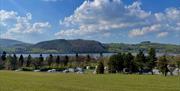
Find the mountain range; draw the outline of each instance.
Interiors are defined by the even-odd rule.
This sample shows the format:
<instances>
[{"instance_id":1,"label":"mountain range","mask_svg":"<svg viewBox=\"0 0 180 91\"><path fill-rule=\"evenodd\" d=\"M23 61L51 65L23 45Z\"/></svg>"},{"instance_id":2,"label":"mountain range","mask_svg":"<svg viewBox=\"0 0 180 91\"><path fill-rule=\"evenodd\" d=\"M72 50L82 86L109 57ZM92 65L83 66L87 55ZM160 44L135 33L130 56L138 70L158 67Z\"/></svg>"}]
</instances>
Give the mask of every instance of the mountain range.
<instances>
[{"instance_id":1,"label":"mountain range","mask_svg":"<svg viewBox=\"0 0 180 91\"><path fill-rule=\"evenodd\" d=\"M171 44L153 43L149 42L151 41L146 41L136 44L115 43L101 43L97 41L91 40L86 40L78 39L72 40L58 39L46 41L43 41L35 44L25 43L20 41L8 39L0 39L0 52L5 51L9 52L10 53L95 53L114 52L131 52L135 53L139 51L140 50L144 50L144 52L147 52L149 48L153 47L154 48L155 48L158 53L171 53L180 54L180 45Z\"/></svg>"},{"instance_id":2,"label":"mountain range","mask_svg":"<svg viewBox=\"0 0 180 91\"><path fill-rule=\"evenodd\" d=\"M107 52L106 48L100 42L92 40L81 40L83 39L71 40L60 39L45 41L34 44L31 44L22 42L15 40L4 39L0 39L0 51L6 51L12 53L94 53Z\"/></svg>"}]
</instances>

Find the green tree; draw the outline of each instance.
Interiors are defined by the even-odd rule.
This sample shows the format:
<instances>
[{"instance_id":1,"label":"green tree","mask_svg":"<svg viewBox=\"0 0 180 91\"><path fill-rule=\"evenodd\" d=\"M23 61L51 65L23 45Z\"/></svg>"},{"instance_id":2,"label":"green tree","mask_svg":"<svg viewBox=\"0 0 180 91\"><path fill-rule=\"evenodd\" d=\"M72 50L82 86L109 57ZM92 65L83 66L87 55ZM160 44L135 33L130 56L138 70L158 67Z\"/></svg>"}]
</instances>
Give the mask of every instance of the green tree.
<instances>
[{"instance_id":1,"label":"green tree","mask_svg":"<svg viewBox=\"0 0 180 91\"><path fill-rule=\"evenodd\" d=\"M26 65L26 67L30 67L32 60L32 59L31 55L28 55Z\"/></svg>"},{"instance_id":2,"label":"green tree","mask_svg":"<svg viewBox=\"0 0 180 91\"><path fill-rule=\"evenodd\" d=\"M156 52L154 48L150 48L149 50L147 59L148 59L146 63L147 66L150 71L151 69L152 76L153 74L153 69L156 65L157 58L156 57Z\"/></svg>"},{"instance_id":3,"label":"green tree","mask_svg":"<svg viewBox=\"0 0 180 91\"><path fill-rule=\"evenodd\" d=\"M180 69L180 56L175 56L175 60L178 70L178 75L180 75L180 71L179 73Z\"/></svg>"},{"instance_id":4,"label":"green tree","mask_svg":"<svg viewBox=\"0 0 180 91\"><path fill-rule=\"evenodd\" d=\"M158 65L157 63L159 70L164 74L162 75L167 76L168 68L167 69L168 63L168 61L165 55L163 56L161 56L158 60Z\"/></svg>"},{"instance_id":5,"label":"green tree","mask_svg":"<svg viewBox=\"0 0 180 91\"><path fill-rule=\"evenodd\" d=\"M41 53L38 61L38 64L37 64L40 69L43 65L44 59L42 55Z\"/></svg>"},{"instance_id":6,"label":"green tree","mask_svg":"<svg viewBox=\"0 0 180 91\"><path fill-rule=\"evenodd\" d=\"M91 58L89 54L86 56L86 57L85 63L86 67L91 60Z\"/></svg>"},{"instance_id":7,"label":"green tree","mask_svg":"<svg viewBox=\"0 0 180 91\"><path fill-rule=\"evenodd\" d=\"M0 63L0 69L3 68L4 68L6 59L6 52L4 50L1 56Z\"/></svg>"},{"instance_id":8,"label":"green tree","mask_svg":"<svg viewBox=\"0 0 180 91\"><path fill-rule=\"evenodd\" d=\"M53 61L53 56L54 55L50 54L47 61L48 61L48 66L50 67L52 65Z\"/></svg>"},{"instance_id":9,"label":"green tree","mask_svg":"<svg viewBox=\"0 0 180 91\"><path fill-rule=\"evenodd\" d=\"M80 60L78 52L77 54L76 52L75 59L76 66L80 66Z\"/></svg>"},{"instance_id":10,"label":"green tree","mask_svg":"<svg viewBox=\"0 0 180 91\"><path fill-rule=\"evenodd\" d=\"M123 63L124 63L123 58L120 52L119 54L113 55L111 56L107 64L108 64L108 69L109 73L113 73L120 72L122 71L124 66Z\"/></svg>"},{"instance_id":11,"label":"green tree","mask_svg":"<svg viewBox=\"0 0 180 91\"><path fill-rule=\"evenodd\" d=\"M17 58L16 54L13 54L13 57L10 58L11 70L15 70L17 67Z\"/></svg>"},{"instance_id":12,"label":"green tree","mask_svg":"<svg viewBox=\"0 0 180 91\"><path fill-rule=\"evenodd\" d=\"M127 68L130 74L131 73L132 73L135 67L134 66L134 62L133 64L134 56L130 53L125 54L123 55L124 63L125 68Z\"/></svg>"},{"instance_id":13,"label":"green tree","mask_svg":"<svg viewBox=\"0 0 180 91\"><path fill-rule=\"evenodd\" d=\"M99 61L96 71L97 74L104 74L104 65L102 61Z\"/></svg>"},{"instance_id":14,"label":"green tree","mask_svg":"<svg viewBox=\"0 0 180 91\"><path fill-rule=\"evenodd\" d=\"M122 72L124 67L124 62L123 55L127 55L125 54L118 53L116 59L116 68L117 72Z\"/></svg>"},{"instance_id":15,"label":"green tree","mask_svg":"<svg viewBox=\"0 0 180 91\"><path fill-rule=\"evenodd\" d=\"M66 54L64 62L64 66L68 66L67 65L69 61L69 58Z\"/></svg>"},{"instance_id":16,"label":"green tree","mask_svg":"<svg viewBox=\"0 0 180 91\"><path fill-rule=\"evenodd\" d=\"M56 65L59 66L60 64L60 58L59 54L56 58Z\"/></svg>"},{"instance_id":17,"label":"green tree","mask_svg":"<svg viewBox=\"0 0 180 91\"><path fill-rule=\"evenodd\" d=\"M5 68L8 70L11 70L11 62L13 58L12 59L12 55L8 55L6 58L5 64Z\"/></svg>"},{"instance_id":18,"label":"green tree","mask_svg":"<svg viewBox=\"0 0 180 91\"><path fill-rule=\"evenodd\" d=\"M22 54L21 54L19 58L19 67L22 67L24 63L24 58Z\"/></svg>"},{"instance_id":19,"label":"green tree","mask_svg":"<svg viewBox=\"0 0 180 91\"><path fill-rule=\"evenodd\" d=\"M5 61L6 59L6 52L4 50L1 57L2 61Z\"/></svg>"},{"instance_id":20,"label":"green tree","mask_svg":"<svg viewBox=\"0 0 180 91\"><path fill-rule=\"evenodd\" d=\"M134 59L136 63L139 70L139 74L143 74L142 73L146 66L145 64L146 60L146 58L142 50L141 49L137 55L136 55L135 59Z\"/></svg>"},{"instance_id":21,"label":"green tree","mask_svg":"<svg viewBox=\"0 0 180 91\"><path fill-rule=\"evenodd\" d=\"M39 63L40 65L39 60L39 58L33 58L32 63L33 67L36 69L40 68L39 67Z\"/></svg>"}]
</instances>

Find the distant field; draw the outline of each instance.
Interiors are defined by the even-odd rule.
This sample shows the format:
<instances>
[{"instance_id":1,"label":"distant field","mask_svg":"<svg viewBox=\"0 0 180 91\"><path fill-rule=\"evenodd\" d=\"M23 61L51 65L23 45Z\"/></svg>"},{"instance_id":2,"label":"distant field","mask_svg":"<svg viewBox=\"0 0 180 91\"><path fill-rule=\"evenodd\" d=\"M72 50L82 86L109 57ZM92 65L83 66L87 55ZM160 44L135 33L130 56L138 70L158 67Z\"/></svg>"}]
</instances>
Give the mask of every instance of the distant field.
<instances>
[{"instance_id":1,"label":"distant field","mask_svg":"<svg viewBox=\"0 0 180 91\"><path fill-rule=\"evenodd\" d=\"M151 76L153 75L130 75L114 74L116 75L108 74L103 75L85 74L73 74L53 73L43 73L23 72L2 71L0 71L0 91L180 91L180 77L175 76L173 77L165 77L157 75Z\"/></svg>"}]
</instances>

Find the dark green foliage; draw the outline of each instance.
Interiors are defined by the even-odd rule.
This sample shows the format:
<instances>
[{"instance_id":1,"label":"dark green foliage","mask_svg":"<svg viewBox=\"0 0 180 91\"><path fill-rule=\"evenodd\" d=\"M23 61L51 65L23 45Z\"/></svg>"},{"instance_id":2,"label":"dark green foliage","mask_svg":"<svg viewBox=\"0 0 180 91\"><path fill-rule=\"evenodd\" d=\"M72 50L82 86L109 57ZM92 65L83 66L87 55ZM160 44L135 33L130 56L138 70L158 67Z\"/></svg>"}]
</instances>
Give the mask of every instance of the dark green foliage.
<instances>
[{"instance_id":1,"label":"dark green foliage","mask_svg":"<svg viewBox=\"0 0 180 91\"><path fill-rule=\"evenodd\" d=\"M122 72L124 67L123 63L124 64L123 54L119 53L116 58L116 68L117 72Z\"/></svg>"},{"instance_id":2,"label":"dark green foliage","mask_svg":"<svg viewBox=\"0 0 180 91\"><path fill-rule=\"evenodd\" d=\"M80 54L76 53L75 59L78 64L79 61L79 55Z\"/></svg>"},{"instance_id":3,"label":"dark green foliage","mask_svg":"<svg viewBox=\"0 0 180 91\"><path fill-rule=\"evenodd\" d=\"M4 50L1 56L0 63L0 69L3 69L5 64L6 56L6 52Z\"/></svg>"},{"instance_id":4,"label":"dark green foliage","mask_svg":"<svg viewBox=\"0 0 180 91\"><path fill-rule=\"evenodd\" d=\"M178 69L179 67L178 71L178 75L180 75L180 56L176 57L176 61L175 59Z\"/></svg>"},{"instance_id":5,"label":"dark green foliage","mask_svg":"<svg viewBox=\"0 0 180 91\"><path fill-rule=\"evenodd\" d=\"M96 71L97 74L104 74L104 65L102 61L99 61Z\"/></svg>"},{"instance_id":6,"label":"dark green foliage","mask_svg":"<svg viewBox=\"0 0 180 91\"><path fill-rule=\"evenodd\" d=\"M31 65L32 59L31 55L28 55L26 65L26 67L29 67Z\"/></svg>"},{"instance_id":7,"label":"dark green foliage","mask_svg":"<svg viewBox=\"0 0 180 91\"><path fill-rule=\"evenodd\" d=\"M158 66L159 70L164 74L165 77L167 74L168 70L167 65L168 67L168 61L165 55L163 56L158 59Z\"/></svg>"},{"instance_id":8,"label":"dark green foliage","mask_svg":"<svg viewBox=\"0 0 180 91\"><path fill-rule=\"evenodd\" d=\"M176 62L178 68L180 69L180 56L176 56L175 58L175 62Z\"/></svg>"},{"instance_id":9,"label":"dark green foliage","mask_svg":"<svg viewBox=\"0 0 180 91\"><path fill-rule=\"evenodd\" d=\"M138 71L138 67L136 62L134 60L134 56L130 53L125 54L127 53L120 54L122 53L120 53L115 55L114 55L110 57L108 64L107 62L108 66L108 69L109 73L123 72L123 71L127 73L134 73Z\"/></svg>"},{"instance_id":10,"label":"dark green foliage","mask_svg":"<svg viewBox=\"0 0 180 91\"><path fill-rule=\"evenodd\" d=\"M43 65L43 63L44 59L41 53L38 61L38 64L37 64L39 67L40 69Z\"/></svg>"},{"instance_id":11,"label":"dark green foliage","mask_svg":"<svg viewBox=\"0 0 180 91\"><path fill-rule=\"evenodd\" d=\"M23 55L20 55L19 60L19 67L22 67L24 63L24 59Z\"/></svg>"},{"instance_id":12,"label":"dark green foliage","mask_svg":"<svg viewBox=\"0 0 180 91\"><path fill-rule=\"evenodd\" d=\"M1 57L2 62L3 61L7 60L6 59L6 52L4 50Z\"/></svg>"},{"instance_id":13,"label":"dark green foliage","mask_svg":"<svg viewBox=\"0 0 180 91\"><path fill-rule=\"evenodd\" d=\"M59 54L56 58L56 65L59 66L60 64L60 58Z\"/></svg>"},{"instance_id":14,"label":"dark green foliage","mask_svg":"<svg viewBox=\"0 0 180 91\"><path fill-rule=\"evenodd\" d=\"M122 72L122 71L124 67L123 62L124 64L124 61L121 53L119 53L119 54L111 56L108 63L108 69L109 73L111 73Z\"/></svg>"},{"instance_id":15,"label":"dark green foliage","mask_svg":"<svg viewBox=\"0 0 180 91\"><path fill-rule=\"evenodd\" d=\"M47 61L48 61L48 66L50 67L53 62L53 56L54 55L50 54Z\"/></svg>"},{"instance_id":16,"label":"dark green foliage","mask_svg":"<svg viewBox=\"0 0 180 91\"><path fill-rule=\"evenodd\" d=\"M64 66L68 66L67 65L69 61L69 58L66 54L64 61Z\"/></svg>"},{"instance_id":17,"label":"dark green foliage","mask_svg":"<svg viewBox=\"0 0 180 91\"><path fill-rule=\"evenodd\" d=\"M21 67L22 71L31 71L35 70L31 67L22 67L22 69Z\"/></svg>"},{"instance_id":18,"label":"dark green foliage","mask_svg":"<svg viewBox=\"0 0 180 91\"><path fill-rule=\"evenodd\" d=\"M86 57L85 61L84 62L84 66L86 66L90 63L91 59L90 55L88 54Z\"/></svg>"},{"instance_id":19,"label":"dark green foliage","mask_svg":"<svg viewBox=\"0 0 180 91\"><path fill-rule=\"evenodd\" d=\"M38 65L39 61L39 58L34 58L32 61L32 66L36 69L40 68L39 67L39 63Z\"/></svg>"},{"instance_id":20,"label":"dark green foliage","mask_svg":"<svg viewBox=\"0 0 180 91\"><path fill-rule=\"evenodd\" d=\"M17 58L16 54L13 54L13 57L10 57L10 60L11 70L15 70L17 67Z\"/></svg>"},{"instance_id":21,"label":"dark green foliage","mask_svg":"<svg viewBox=\"0 0 180 91\"><path fill-rule=\"evenodd\" d=\"M153 75L152 69L153 71L153 69L156 65L156 63L155 63L157 60L156 56L156 52L154 48L150 48L148 54L146 65L147 65L148 69L150 69Z\"/></svg>"},{"instance_id":22,"label":"dark green foliage","mask_svg":"<svg viewBox=\"0 0 180 91\"><path fill-rule=\"evenodd\" d=\"M136 65L133 60L134 60L134 56L130 53L125 54L123 55L124 63L124 67L127 68L128 72L130 73L137 72L137 68Z\"/></svg>"},{"instance_id":23,"label":"dark green foliage","mask_svg":"<svg viewBox=\"0 0 180 91\"><path fill-rule=\"evenodd\" d=\"M138 54L136 56L134 60L135 61L137 66L138 66L139 72L141 75L144 69L145 71L146 67L146 58L142 50L140 50Z\"/></svg>"}]
</instances>

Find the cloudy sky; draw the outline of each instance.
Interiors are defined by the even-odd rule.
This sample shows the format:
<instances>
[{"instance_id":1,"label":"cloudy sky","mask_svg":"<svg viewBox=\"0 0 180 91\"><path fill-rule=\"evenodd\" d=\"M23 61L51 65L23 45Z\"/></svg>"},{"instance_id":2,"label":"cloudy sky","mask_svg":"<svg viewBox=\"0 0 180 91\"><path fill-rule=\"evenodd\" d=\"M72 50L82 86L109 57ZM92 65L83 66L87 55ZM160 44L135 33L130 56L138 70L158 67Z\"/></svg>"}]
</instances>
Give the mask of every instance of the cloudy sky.
<instances>
[{"instance_id":1,"label":"cloudy sky","mask_svg":"<svg viewBox=\"0 0 180 91\"><path fill-rule=\"evenodd\" d=\"M138 43L142 41L150 41L163 43L167 43L180 44L180 0L88 0L27 0L0 0L0 38L14 39L26 42L35 43L41 41L55 39L86 39L95 40L103 42L113 42L134 43Z\"/></svg>"}]
</instances>

